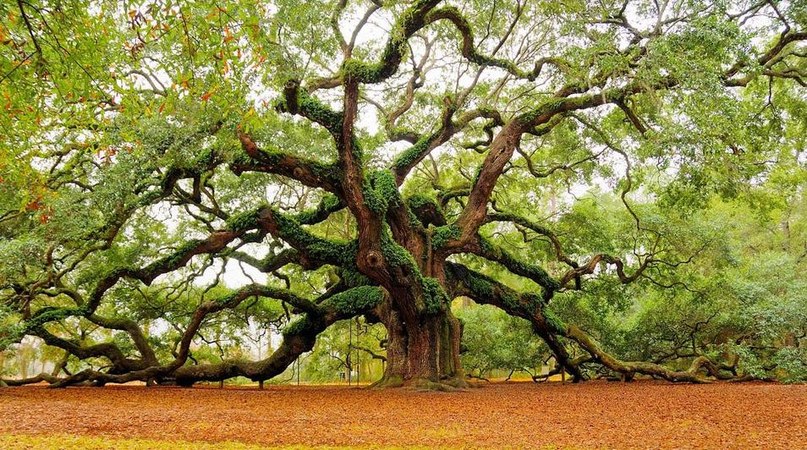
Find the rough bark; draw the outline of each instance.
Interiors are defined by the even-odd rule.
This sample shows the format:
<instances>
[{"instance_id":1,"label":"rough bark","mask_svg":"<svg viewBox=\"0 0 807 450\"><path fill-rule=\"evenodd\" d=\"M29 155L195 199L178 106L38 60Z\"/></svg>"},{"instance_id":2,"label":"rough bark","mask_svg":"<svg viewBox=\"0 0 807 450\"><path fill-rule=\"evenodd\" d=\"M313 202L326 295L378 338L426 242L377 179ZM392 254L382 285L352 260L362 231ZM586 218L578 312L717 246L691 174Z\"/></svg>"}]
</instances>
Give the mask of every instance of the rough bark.
<instances>
[{"instance_id":1,"label":"rough bark","mask_svg":"<svg viewBox=\"0 0 807 450\"><path fill-rule=\"evenodd\" d=\"M461 364L459 360L460 327L459 322L448 309L436 314L423 316L414 323L405 323L394 309L390 308L383 313L382 320L388 331L387 362L383 378L374 385L378 387L388 387L409 386L438 389L449 387L460 387L465 386Z\"/></svg>"}]
</instances>

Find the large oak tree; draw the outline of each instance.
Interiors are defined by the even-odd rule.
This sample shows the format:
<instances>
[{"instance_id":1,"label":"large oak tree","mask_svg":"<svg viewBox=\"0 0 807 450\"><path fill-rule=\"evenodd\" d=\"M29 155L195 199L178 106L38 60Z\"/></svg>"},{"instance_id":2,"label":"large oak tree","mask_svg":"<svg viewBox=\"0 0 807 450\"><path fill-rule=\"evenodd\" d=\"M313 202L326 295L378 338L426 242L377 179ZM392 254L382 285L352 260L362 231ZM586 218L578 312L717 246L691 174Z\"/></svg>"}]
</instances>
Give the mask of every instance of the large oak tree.
<instances>
[{"instance_id":1,"label":"large oak tree","mask_svg":"<svg viewBox=\"0 0 807 450\"><path fill-rule=\"evenodd\" d=\"M673 0L444 2L438 1L146 1L142 2L17 0L0 5L1 164L2 300L8 325L0 333L6 345L30 334L93 366L52 383L151 381L186 383L242 376L261 381L274 377L314 346L317 335L336 321L361 315L386 327L386 372L379 385L461 386L465 383L459 356L462 327L449 308L454 298L467 297L529 321L565 371L580 380L582 363L596 363L628 377L641 373L680 382L732 377L731 365L702 356L688 358L689 369L616 359L583 330L552 312L553 299L585 288L589 279L608 276L621 283L665 283L657 278L695 261L703 248L660 226L651 210L635 206L657 201L685 216L715 194L731 196L763 180L780 164L803 164L804 86L807 73L807 9L802 2ZM278 301L292 319L284 327L282 344L266 359L196 363L192 348L220 314L265 315ZM620 231L622 244L591 242L582 247L567 224L561 234L558 211L586 186L597 184L616 192L633 225ZM222 277L240 265L268 275L237 288L223 288Z\"/></svg>"}]
</instances>

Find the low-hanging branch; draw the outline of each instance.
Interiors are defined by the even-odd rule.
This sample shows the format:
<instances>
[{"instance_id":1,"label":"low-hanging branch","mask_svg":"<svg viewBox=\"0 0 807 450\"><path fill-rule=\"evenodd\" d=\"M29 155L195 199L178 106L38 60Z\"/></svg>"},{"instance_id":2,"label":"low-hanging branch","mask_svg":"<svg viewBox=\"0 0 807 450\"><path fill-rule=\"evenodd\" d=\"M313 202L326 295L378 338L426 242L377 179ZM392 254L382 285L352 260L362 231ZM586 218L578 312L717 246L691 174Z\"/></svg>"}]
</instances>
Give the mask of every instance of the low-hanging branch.
<instances>
[{"instance_id":1,"label":"low-hanging branch","mask_svg":"<svg viewBox=\"0 0 807 450\"><path fill-rule=\"evenodd\" d=\"M722 367L703 355L694 359L690 367L684 371L671 370L661 365L647 362L628 362L619 360L606 351L590 336L575 325L567 325L550 311L534 300L535 296L519 293L488 277L455 263L448 263L452 274L456 293L467 296L482 304L490 304L500 308L511 314L527 319L532 323L537 333L544 338L559 363L578 380L582 379L580 364L589 359L572 362L562 344L549 344L557 341L558 337L566 338L574 342L591 355L591 360L602 364L608 368L629 378L639 374L657 377L672 381L683 381L697 383L706 383L710 381L706 375L722 379L733 379L720 371ZM701 373L702 368L707 374Z\"/></svg>"}]
</instances>

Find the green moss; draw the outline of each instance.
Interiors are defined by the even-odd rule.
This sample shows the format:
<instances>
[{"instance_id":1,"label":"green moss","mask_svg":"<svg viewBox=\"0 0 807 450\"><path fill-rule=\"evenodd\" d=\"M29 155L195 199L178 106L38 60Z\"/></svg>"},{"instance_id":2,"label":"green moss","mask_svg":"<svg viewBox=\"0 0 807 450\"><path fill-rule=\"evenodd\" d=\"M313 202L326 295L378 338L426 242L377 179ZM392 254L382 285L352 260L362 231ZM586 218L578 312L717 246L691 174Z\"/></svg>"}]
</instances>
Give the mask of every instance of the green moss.
<instances>
[{"instance_id":1,"label":"green moss","mask_svg":"<svg viewBox=\"0 0 807 450\"><path fill-rule=\"evenodd\" d=\"M369 278L364 275L357 270L350 268L343 268L340 274L340 277L343 283L350 287L361 286L370 283Z\"/></svg>"},{"instance_id":2,"label":"green moss","mask_svg":"<svg viewBox=\"0 0 807 450\"><path fill-rule=\"evenodd\" d=\"M316 238L304 246L309 255L315 259L325 262L343 265L347 264L353 266L355 263L356 253L354 247L349 243L332 242L324 239Z\"/></svg>"},{"instance_id":3,"label":"green moss","mask_svg":"<svg viewBox=\"0 0 807 450\"><path fill-rule=\"evenodd\" d=\"M296 215L294 219L301 224L312 224L324 219L329 214L339 209L343 205L337 196L330 194L326 194L316 208L301 212Z\"/></svg>"},{"instance_id":4,"label":"green moss","mask_svg":"<svg viewBox=\"0 0 807 450\"><path fill-rule=\"evenodd\" d=\"M551 98L543 103L539 106L517 117L516 120L525 126L529 126L540 116L544 114L562 109L564 102L568 100L567 98Z\"/></svg>"},{"instance_id":5,"label":"green moss","mask_svg":"<svg viewBox=\"0 0 807 450\"><path fill-rule=\"evenodd\" d=\"M430 206L434 208L438 211L442 210L441 209L435 198L422 194L416 194L409 197L406 201L408 206L413 209L420 209L430 207Z\"/></svg>"},{"instance_id":6,"label":"green moss","mask_svg":"<svg viewBox=\"0 0 807 450\"><path fill-rule=\"evenodd\" d=\"M265 149L265 148L258 149L259 154L258 158L260 162L269 165L278 165L280 162L286 154L278 149L274 148ZM252 164L256 161L242 149L233 154L233 163L237 165L248 165Z\"/></svg>"},{"instance_id":7,"label":"green moss","mask_svg":"<svg viewBox=\"0 0 807 450\"><path fill-rule=\"evenodd\" d=\"M378 63L367 63L352 59L345 62L341 69L342 77L363 83L376 83L390 76L396 71L408 48L406 44L409 37L423 26L423 19L425 11L434 6L435 2L431 0L419 0L400 14L390 33L390 39L386 44Z\"/></svg>"},{"instance_id":8,"label":"green moss","mask_svg":"<svg viewBox=\"0 0 807 450\"><path fill-rule=\"evenodd\" d=\"M496 261L503 265L510 271L518 275L526 277L534 281L546 290L554 292L560 287L559 282L551 277L544 269L537 265L525 263L500 247L493 244L487 239L480 237L479 242L483 257Z\"/></svg>"},{"instance_id":9,"label":"green moss","mask_svg":"<svg viewBox=\"0 0 807 450\"><path fill-rule=\"evenodd\" d=\"M481 297L490 298L494 296L494 286L488 281L480 277L469 275L467 279L465 280L467 285L474 294Z\"/></svg>"},{"instance_id":10,"label":"green moss","mask_svg":"<svg viewBox=\"0 0 807 450\"><path fill-rule=\"evenodd\" d=\"M385 225L385 229L382 233L381 247L383 256L390 267L399 267L408 268L411 272L420 276L420 272L414 259L410 253L393 239L389 230L388 226Z\"/></svg>"},{"instance_id":11,"label":"green moss","mask_svg":"<svg viewBox=\"0 0 807 450\"><path fill-rule=\"evenodd\" d=\"M228 229L235 231L239 231L258 228L259 211L266 207L262 207L260 208L246 211L233 215L227 219L226 224Z\"/></svg>"},{"instance_id":12,"label":"green moss","mask_svg":"<svg viewBox=\"0 0 807 450\"><path fill-rule=\"evenodd\" d=\"M314 97L301 90L298 94L298 100L300 112L306 117L326 128L333 136L341 136L343 121L344 117L342 113L334 111Z\"/></svg>"},{"instance_id":13,"label":"green moss","mask_svg":"<svg viewBox=\"0 0 807 450\"><path fill-rule=\"evenodd\" d=\"M431 144L440 134L432 134L422 138L413 145L399 154L393 161L393 168L396 170L400 170L412 167L415 164L426 154Z\"/></svg>"},{"instance_id":14,"label":"green moss","mask_svg":"<svg viewBox=\"0 0 807 450\"><path fill-rule=\"evenodd\" d=\"M149 266L154 268L165 267L174 267L182 264L183 260L190 254L200 245L205 241L196 239L185 242L181 245L171 254L165 257L161 260Z\"/></svg>"},{"instance_id":15,"label":"green moss","mask_svg":"<svg viewBox=\"0 0 807 450\"><path fill-rule=\"evenodd\" d=\"M445 308L449 303L449 298L437 279L429 277L424 277L422 280L422 286L424 298L424 312L428 314L436 314Z\"/></svg>"},{"instance_id":16,"label":"green moss","mask_svg":"<svg viewBox=\"0 0 807 450\"><path fill-rule=\"evenodd\" d=\"M433 250L438 250L445 246L448 242L459 238L461 234L460 228L455 225L445 225L433 229L431 243Z\"/></svg>"},{"instance_id":17,"label":"green moss","mask_svg":"<svg viewBox=\"0 0 807 450\"><path fill-rule=\"evenodd\" d=\"M307 314L292 321L287 325L286 325L282 331L282 335L285 337L286 336L294 335L303 333L309 326L310 324Z\"/></svg>"},{"instance_id":18,"label":"green moss","mask_svg":"<svg viewBox=\"0 0 807 450\"><path fill-rule=\"evenodd\" d=\"M342 176L342 170L336 163L330 164L325 164L310 160L306 162L311 170L314 176L320 179L329 180L333 183L338 183Z\"/></svg>"},{"instance_id":19,"label":"green moss","mask_svg":"<svg viewBox=\"0 0 807 450\"><path fill-rule=\"evenodd\" d=\"M379 170L371 173L366 176L363 186L363 192L366 205L374 212L380 215L384 215L390 205L394 205L399 203L400 199L399 193L393 176L391 172L384 170Z\"/></svg>"},{"instance_id":20,"label":"green moss","mask_svg":"<svg viewBox=\"0 0 807 450\"><path fill-rule=\"evenodd\" d=\"M547 308L541 310L549 328L556 333L565 333L567 328L566 324L557 316L554 312Z\"/></svg>"},{"instance_id":21,"label":"green moss","mask_svg":"<svg viewBox=\"0 0 807 450\"><path fill-rule=\"evenodd\" d=\"M408 221L410 225L414 227L418 227L422 228L424 226L423 225L420 219L414 213L411 209L407 209Z\"/></svg>"},{"instance_id":22,"label":"green moss","mask_svg":"<svg viewBox=\"0 0 807 450\"><path fill-rule=\"evenodd\" d=\"M59 321L70 317L83 316L89 313L88 309L84 307L68 308L46 307L41 309L31 318L25 322L24 331L34 331L42 328L46 323Z\"/></svg>"},{"instance_id":23,"label":"green moss","mask_svg":"<svg viewBox=\"0 0 807 450\"><path fill-rule=\"evenodd\" d=\"M534 314L543 304L541 296L530 293L521 294L504 286L497 288L494 282L486 277L469 272L464 280L465 285L470 289L474 296L481 298L492 299L497 297L503 308L512 313L520 313L528 315Z\"/></svg>"},{"instance_id":24,"label":"green moss","mask_svg":"<svg viewBox=\"0 0 807 450\"><path fill-rule=\"evenodd\" d=\"M330 210L334 209L339 206L340 206L341 202L340 198L336 196L331 194L327 194L323 199L320 205L321 208Z\"/></svg>"},{"instance_id":25,"label":"green moss","mask_svg":"<svg viewBox=\"0 0 807 450\"><path fill-rule=\"evenodd\" d=\"M522 300L525 304L529 311L533 311L537 310L543 306L543 301L542 297L536 294L530 293L526 293L522 295Z\"/></svg>"},{"instance_id":26,"label":"green moss","mask_svg":"<svg viewBox=\"0 0 807 450\"><path fill-rule=\"evenodd\" d=\"M270 165L274 165L279 164L285 155L285 153L277 149L271 148L269 149L259 149L260 157L261 162Z\"/></svg>"},{"instance_id":27,"label":"green moss","mask_svg":"<svg viewBox=\"0 0 807 450\"><path fill-rule=\"evenodd\" d=\"M359 286L333 296L328 299L323 305L327 307L332 307L340 314L346 316L353 316L363 312L379 304L383 300L384 292L380 287L372 286Z\"/></svg>"},{"instance_id":28,"label":"green moss","mask_svg":"<svg viewBox=\"0 0 807 450\"><path fill-rule=\"evenodd\" d=\"M507 308L512 311L523 311L523 306L520 301L519 297L515 294L510 292L503 292L501 296L501 301L503 305Z\"/></svg>"},{"instance_id":29,"label":"green moss","mask_svg":"<svg viewBox=\"0 0 807 450\"><path fill-rule=\"evenodd\" d=\"M441 207L434 198L423 194L416 194L406 199L407 209L410 215L415 216L409 218L410 223L417 226L427 226L430 224L441 226L446 222L444 213Z\"/></svg>"},{"instance_id":30,"label":"green moss","mask_svg":"<svg viewBox=\"0 0 807 450\"><path fill-rule=\"evenodd\" d=\"M341 74L346 79L350 79L365 83L380 79L384 69L383 63L366 63L353 58L351 58L344 62L341 68Z\"/></svg>"},{"instance_id":31,"label":"green moss","mask_svg":"<svg viewBox=\"0 0 807 450\"><path fill-rule=\"evenodd\" d=\"M185 254L196 249L200 245L205 241L198 239L194 239L186 242L181 245L176 249L175 254Z\"/></svg>"},{"instance_id":32,"label":"green moss","mask_svg":"<svg viewBox=\"0 0 807 450\"><path fill-rule=\"evenodd\" d=\"M333 241L318 237L312 234L302 227L298 221L291 217L273 210L272 214L278 229L280 237L307 253L311 258L336 265L350 266L354 266L357 248L357 242L342 242L334 240Z\"/></svg>"},{"instance_id":33,"label":"green moss","mask_svg":"<svg viewBox=\"0 0 807 450\"><path fill-rule=\"evenodd\" d=\"M253 159L242 149L239 149L233 152L231 159L231 165L236 166L245 166L253 163Z\"/></svg>"},{"instance_id":34,"label":"green moss","mask_svg":"<svg viewBox=\"0 0 807 450\"><path fill-rule=\"evenodd\" d=\"M212 300L212 302L221 306L225 306L236 300L242 293L237 290L236 291L232 291L228 293L218 297Z\"/></svg>"}]
</instances>

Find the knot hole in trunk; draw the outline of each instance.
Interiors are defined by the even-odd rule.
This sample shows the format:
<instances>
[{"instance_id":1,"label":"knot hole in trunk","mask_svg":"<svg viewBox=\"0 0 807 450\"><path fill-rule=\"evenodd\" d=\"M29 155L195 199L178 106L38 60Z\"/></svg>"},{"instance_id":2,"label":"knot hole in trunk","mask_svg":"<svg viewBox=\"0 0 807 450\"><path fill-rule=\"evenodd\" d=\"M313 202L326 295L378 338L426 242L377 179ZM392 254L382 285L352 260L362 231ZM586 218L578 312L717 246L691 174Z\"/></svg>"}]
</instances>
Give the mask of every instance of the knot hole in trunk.
<instances>
[{"instance_id":1,"label":"knot hole in trunk","mask_svg":"<svg viewBox=\"0 0 807 450\"><path fill-rule=\"evenodd\" d=\"M374 250L370 250L366 255L365 259L369 267L376 269L380 268L383 262L383 258L380 252Z\"/></svg>"}]
</instances>

